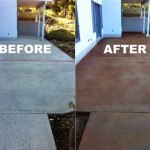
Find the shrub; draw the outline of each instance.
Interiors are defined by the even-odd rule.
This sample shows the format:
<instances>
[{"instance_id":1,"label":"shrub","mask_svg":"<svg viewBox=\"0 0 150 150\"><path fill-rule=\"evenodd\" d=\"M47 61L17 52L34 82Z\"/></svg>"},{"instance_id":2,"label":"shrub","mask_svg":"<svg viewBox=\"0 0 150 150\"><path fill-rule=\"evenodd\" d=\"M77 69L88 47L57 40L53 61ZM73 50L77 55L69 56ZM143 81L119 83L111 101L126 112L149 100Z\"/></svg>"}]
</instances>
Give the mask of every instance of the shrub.
<instances>
[{"instance_id":1,"label":"shrub","mask_svg":"<svg viewBox=\"0 0 150 150\"><path fill-rule=\"evenodd\" d=\"M50 31L50 32L45 34L45 37L49 40L53 40L64 41L69 42L70 41L74 41L75 40L75 36L68 31L64 29L59 29L61 30L56 30Z\"/></svg>"}]
</instances>

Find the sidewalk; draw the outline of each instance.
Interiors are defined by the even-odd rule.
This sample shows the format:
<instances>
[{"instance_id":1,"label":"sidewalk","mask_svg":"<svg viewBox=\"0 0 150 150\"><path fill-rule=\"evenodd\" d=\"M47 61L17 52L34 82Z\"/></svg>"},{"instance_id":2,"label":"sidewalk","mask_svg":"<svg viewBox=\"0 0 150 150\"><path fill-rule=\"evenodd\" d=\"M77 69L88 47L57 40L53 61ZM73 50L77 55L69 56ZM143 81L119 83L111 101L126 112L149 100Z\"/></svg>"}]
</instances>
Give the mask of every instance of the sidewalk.
<instances>
[{"instance_id":1,"label":"sidewalk","mask_svg":"<svg viewBox=\"0 0 150 150\"><path fill-rule=\"evenodd\" d=\"M77 65L77 111L86 112L90 112L91 114L84 133L82 141L81 140L80 150L88 149L91 150L139 150L143 149L144 150L149 149L150 146L148 140L146 140L150 138L149 130L150 120L150 116L148 112L150 112L150 103L149 99L150 95L149 89L150 85L150 43L150 39L145 37L141 34L124 34L122 38L119 39L115 38L104 39L97 44L95 48ZM103 53L104 49L107 44L113 45L114 44L143 44L147 45L147 50L148 54L144 55L136 55L124 54L120 53L116 55L104 55Z\"/></svg>"},{"instance_id":2,"label":"sidewalk","mask_svg":"<svg viewBox=\"0 0 150 150\"><path fill-rule=\"evenodd\" d=\"M64 113L72 111L68 106L68 102L74 102L74 98L75 94L74 89L75 89L74 72L74 60L72 59L64 53L49 42L45 40L46 41L40 41L36 39L32 39L31 37L21 37L16 41L9 41L5 42L5 41L0 42L0 44L22 44L26 45L32 43L32 45L37 44L51 44L52 46L51 51L53 52L50 54L28 54L24 53L18 54L0 54L0 69L1 67L0 76L0 90L1 88L0 97L0 112L3 113L60 113Z\"/></svg>"},{"instance_id":3,"label":"sidewalk","mask_svg":"<svg viewBox=\"0 0 150 150\"><path fill-rule=\"evenodd\" d=\"M1 41L0 44L33 44L31 45L40 44L51 44L52 46L51 51L53 52L50 54L28 54L24 53L18 54L1 54L0 57L0 114L0 125L1 123L0 132L0 149L5 150L7 149L12 150L20 149L37 150L55 150L56 148L52 133L51 128L47 114L64 113L72 111L67 104L70 102L75 102L74 98L75 94L74 65L74 60L72 59L64 53L49 42L45 40L46 41L39 41L38 39L30 37L19 37L18 41Z\"/></svg>"}]
</instances>

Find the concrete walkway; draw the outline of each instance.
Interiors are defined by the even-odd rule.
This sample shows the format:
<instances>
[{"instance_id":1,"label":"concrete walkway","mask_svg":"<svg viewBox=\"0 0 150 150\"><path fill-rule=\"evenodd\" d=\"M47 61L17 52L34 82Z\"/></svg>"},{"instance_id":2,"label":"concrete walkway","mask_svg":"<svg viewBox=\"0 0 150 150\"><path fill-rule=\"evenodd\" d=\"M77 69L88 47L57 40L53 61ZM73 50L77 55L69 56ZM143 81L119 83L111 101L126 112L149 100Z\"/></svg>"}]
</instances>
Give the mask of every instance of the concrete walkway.
<instances>
[{"instance_id":1,"label":"concrete walkway","mask_svg":"<svg viewBox=\"0 0 150 150\"><path fill-rule=\"evenodd\" d=\"M150 75L149 77L150 71L150 39L138 34L129 35L124 34L122 38L105 39L99 42L97 45L81 63L77 67L77 110L80 111L100 111L131 112L150 112L150 103L149 99L150 95L149 89L150 81ZM121 53L114 55L109 54L103 55L104 49L107 44L113 45L114 44L143 44L147 45L147 54L140 55L140 54L136 55L130 54L125 55Z\"/></svg>"},{"instance_id":2,"label":"concrete walkway","mask_svg":"<svg viewBox=\"0 0 150 150\"><path fill-rule=\"evenodd\" d=\"M1 89L0 96L0 112L3 113L63 113L72 111L68 106L69 101L75 102L74 98L75 94L75 85L74 60L72 59L64 53L49 42L45 40L46 41L40 41L36 39L32 39L28 37L22 37L15 41L4 41L0 42L0 44L23 44L25 45L30 44L34 45L37 44L50 44L52 53L50 54L28 54L24 53L18 54L0 54L0 91Z\"/></svg>"},{"instance_id":3,"label":"concrete walkway","mask_svg":"<svg viewBox=\"0 0 150 150\"><path fill-rule=\"evenodd\" d=\"M0 114L0 149L3 150L56 150L56 148L54 140L47 115L43 114Z\"/></svg>"},{"instance_id":4,"label":"concrete walkway","mask_svg":"<svg viewBox=\"0 0 150 150\"><path fill-rule=\"evenodd\" d=\"M56 148L49 121L47 114L60 113L64 113L72 111L67 104L70 102L75 102L74 98L75 94L75 85L74 60L72 59L64 53L49 42L45 40L46 41L39 41L38 39L30 37L21 37L16 41L1 41L0 44L21 44L25 45L30 44L34 45L37 44L47 44L51 45L52 54L28 54L24 53L18 54L0 54L0 150L14 150L18 149L37 150L55 150Z\"/></svg>"},{"instance_id":5,"label":"concrete walkway","mask_svg":"<svg viewBox=\"0 0 150 150\"><path fill-rule=\"evenodd\" d=\"M84 133L82 141L81 140L80 150L86 150L84 149L93 150L145 150L149 149L150 145L148 140L150 137L149 131L150 121L150 102L149 100L150 94L149 90L150 84L150 40L149 38L145 38L142 34L123 34L123 37L121 38L104 39L98 43L94 49L78 64L77 69L77 111L90 112L91 114ZM115 44L143 44L147 45L147 54L138 55L130 55L129 53L125 55L120 52L120 53L112 55L109 54L105 55L103 54L105 47L108 43L112 46Z\"/></svg>"},{"instance_id":6,"label":"concrete walkway","mask_svg":"<svg viewBox=\"0 0 150 150\"><path fill-rule=\"evenodd\" d=\"M80 150L149 150L150 146L150 141L149 143L150 135L150 114L148 113L100 113L96 112L98 113L91 113L82 141L80 145Z\"/></svg>"}]
</instances>

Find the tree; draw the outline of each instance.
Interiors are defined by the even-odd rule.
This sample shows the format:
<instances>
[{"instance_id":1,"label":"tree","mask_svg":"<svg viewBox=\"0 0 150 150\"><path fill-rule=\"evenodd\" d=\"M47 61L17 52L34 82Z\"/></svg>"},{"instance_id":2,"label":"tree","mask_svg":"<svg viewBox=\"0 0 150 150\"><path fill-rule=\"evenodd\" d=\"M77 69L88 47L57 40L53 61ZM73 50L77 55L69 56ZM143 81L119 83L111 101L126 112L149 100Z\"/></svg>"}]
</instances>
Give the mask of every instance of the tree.
<instances>
[{"instance_id":1,"label":"tree","mask_svg":"<svg viewBox=\"0 0 150 150\"><path fill-rule=\"evenodd\" d=\"M61 9L59 5L58 4L57 0L55 0L51 7L51 8L56 15L58 15L59 12L61 12Z\"/></svg>"},{"instance_id":2,"label":"tree","mask_svg":"<svg viewBox=\"0 0 150 150\"><path fill-rule=\"evenodd\" d=\"M75 13L75 0L54 0L54 4L52 5L52 9L55 13L59 14L57 13L62 12L63 16L66 17L67 15L71 15L71 19L74 15Z\"/></svg>"},{"instance_id":3,"label":"tree","mask_svg":"<svg viewBox=\"0 0 150 150\"><path fill-rule=\"evenodd\" d=\"M63 8L65 9L64 17L68 16L66 15L71 15L71 19L74 15L75 13L75 0L60 0L62 7Z\"/></svg>"}]
</instances>

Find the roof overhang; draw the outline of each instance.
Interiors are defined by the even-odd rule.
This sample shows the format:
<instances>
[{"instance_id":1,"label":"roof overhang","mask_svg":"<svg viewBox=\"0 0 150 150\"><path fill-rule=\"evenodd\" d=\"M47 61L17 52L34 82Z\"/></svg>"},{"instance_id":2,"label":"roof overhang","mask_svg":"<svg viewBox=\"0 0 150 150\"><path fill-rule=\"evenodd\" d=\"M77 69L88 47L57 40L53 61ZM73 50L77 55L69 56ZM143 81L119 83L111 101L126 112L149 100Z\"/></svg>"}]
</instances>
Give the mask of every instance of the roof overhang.
<instances>
[{"instance_id":1,"label":"roof overhang","mask_svg":"<svg viewBox=\"0 0 150 150\"><path fill-rule=\"evenodd\" d=\"M18 7L36 7L37 8L43 5L47 2L47 3L52 2L54 1L52 0L17 0L18 4Z\"/></svg>"},{"instance_id":2,"label":"roof overhang","mask_svg":"<svg viewBox=\"0 0 150 150\"><path fill-rule=\"evenodd\" d=\"M149 1L147 0L122 0L122 3L139 3L143 4Z\"/></svg>"}]
</instances>

